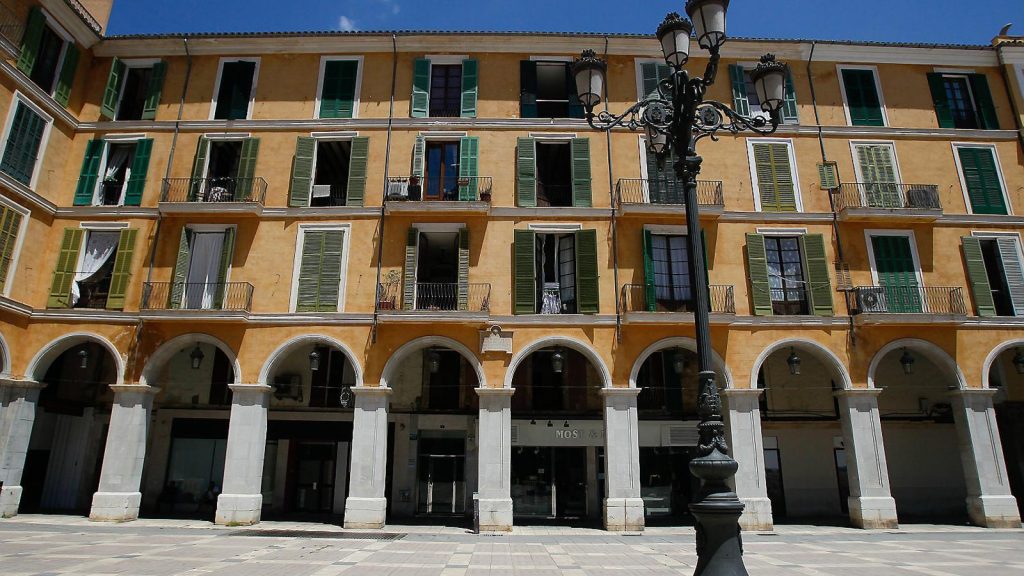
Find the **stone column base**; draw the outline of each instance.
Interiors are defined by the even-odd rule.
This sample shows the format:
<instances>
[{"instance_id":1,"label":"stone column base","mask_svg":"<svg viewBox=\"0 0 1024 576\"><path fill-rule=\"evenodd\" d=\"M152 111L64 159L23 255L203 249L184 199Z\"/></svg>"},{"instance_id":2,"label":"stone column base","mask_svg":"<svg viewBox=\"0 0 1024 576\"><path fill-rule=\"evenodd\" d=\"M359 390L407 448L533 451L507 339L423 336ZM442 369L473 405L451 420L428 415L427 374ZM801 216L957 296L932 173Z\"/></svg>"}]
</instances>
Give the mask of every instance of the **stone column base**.
<instances>
[{"instance_id":1,"label":"stone column base","mask_svg":"<svg viewBox=\"0 0 1024 576\"><path fill-rule=\"evenodd\" d=\"M511 498L498 498L494 499L478 499L479 528L481 532L511 532L513 528L513 504Z\"/></svg>"},{"instance_id":2,"label":"stone column base","mask_svg":"<svg viewBox=\"0 0 1024 576\"><path fill-rule=\"evenodd\" d=\"M968 497L967 502L969 515L973 523L979 526L989 528L999 528L1012 529L1021 528L1021 520L1016 500L1013 496L981 496L979 497Z\"/></svg>"},{"instance_id":3,"label":"stone column base","mask_svg":"<svg viewBox=\"0 0 1024 576\"><path fill-rule=\"evenodd\" d=\"M259 523L262 509L262 494L248 495L222 494L218 497L215 524L232 526L239 525L251 525Z\"/></svg>"},{"instance_id":4,"label":"stone column base","mask_svg":"<svg viewBox=\"0 0 1024 576\"><path fill-rule=\"evenodd\" d=\"M607 531L622 532L632 532L643 531L645 527L645 510L643 498L605 498L604 503L604 526Z\"/></svg>"},{"instance_id":5,"label":"stone column base","mask_svg":"<svg viewBox=\"0 0 1024 576\"><path fill-rule=\"evenodd\" d=\"M138 519L142 495L141 492L127 493L114 493L96 492L93 497L89 519L93 521L118 522L124 522Z\"/></svg>"},{"instance_id":6,"label":"stone column base","mask_svg":"<svg viewBox=\"0 0 1024 576\"><path fill-rule=\"evenodd\" d=\"M856 527L869 530L878 529L895 529L899 527L895 501L892 497L848 497L848 503L849 515L851 524Z\"/></svg>"},{"instance_id":7,"label":"stone column base","mask_svg":"<svg viewBox=\"0 0 1024 576\"><path fill-rule=\"evenodd\" d=\"M365 498L349 497L346 501L344 523L344 529L381 529L385 526L387 502L386 498Z\"/></svg>"},{"instance_id":8,"label":"stone column base","mask_svg":"<svg viewBox=\"0 0 1024 576\"><path fill-rule=\"evenodd\" d=\"M15 517L18 513L22 492L22 486L4 486L0 491L0 517L5 518Z\"/></svg>"},{"instance_id":9,"label":"stone column base","mask_svg":"<svg viewBox=\"0 0 1024 576\"><path fill-rule=\"evenodd\" d=\"M774 530L773 518L770 499L766 498L742 498L740 499L744 506L744 510L740 518L739 523L742 530L747 531L754 531L769 532Z\"/></svg>"}]
</instances>

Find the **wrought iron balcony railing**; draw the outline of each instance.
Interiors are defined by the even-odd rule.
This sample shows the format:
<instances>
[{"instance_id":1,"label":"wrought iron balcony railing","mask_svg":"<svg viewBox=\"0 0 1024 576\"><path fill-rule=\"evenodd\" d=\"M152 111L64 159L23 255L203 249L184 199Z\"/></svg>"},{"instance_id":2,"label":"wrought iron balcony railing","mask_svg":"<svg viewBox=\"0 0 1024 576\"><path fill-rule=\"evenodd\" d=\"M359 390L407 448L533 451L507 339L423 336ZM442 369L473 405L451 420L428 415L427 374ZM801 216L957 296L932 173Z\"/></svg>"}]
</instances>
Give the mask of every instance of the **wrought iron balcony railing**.
<instances>
[{"instance_id":1,"label":"wrought iron balcony railing","mask_svg":"<svg viewBox=\"0 0 1024 576\"><path fill-rule=\"evenodd\" d=\"M144 282L141 310L148 311L183 310L201 310L251 312L254 286L245 282L213 283Z\"/></svg>"},{"instance_id":2,"label":"wrought iron balcony railing","mask_svg":"<svg viewBox=\"0 0 1024 576\"><path fill-rule=\"evenodd\" d=\"M622 291L621 304L623 312L690 313L695 312L695 299L690 290L679 287L657 286L652 287L640 284L628 284L623 286ZM734 291L734 286L718 285L709 286L711 312L718 314L736 314Z\"/></svg>"},{"instance_id":3,"label":"wrought iron balcony railing","mask_svg":"<svg viewBox=\"0 0 1024 576\"><path fill-rule=\"evenodd\" d=\"M617 194L619 205L668 205L681 206L685 204L685 190L683 185L676 180L665 178L647 179L619 179L617 186ZM697 186L698 204L703 207L724 208L723 182L719 181L698 181Z\"/></svg>"},{"instance_id":4,"label":"wrought iron balcony railing","mask_svg":"<svg viewBox=\"0 0 1024 576\"><path fill-rule=\"evenodd\" d=\"M842 183L838 191L834 192L836 211L852 209L927 210L941 210L942 208L937 185L912 184L865 183Z\"/></svg>"},{"instance_id":5,"label":"wrought iron balcony railing","mask_svg":"<svg viewBox=\"0 0 1024 576\"><path fill-rule=\"evenodd\" d=\"M25 27L25 23L23 19L19 19L16 15L6 4L0 3L0 36L9 43L16 49L20 48L21 42Z\"/></svg>"},{"instance_id":6,"label":"wrought iron balcony railing","mask_svg":"<svg viewBox=\"0 0 1024 576\"><path fill-rule=\"evenodd\" d=\"M444 202L477 201L490 202L493 187L492 178L482 176L455 178L442 180L437 178L408 176L387 178L386 201L391 202L414 201L433 201Z\"/></svg>"},{"instance_id":7,"label":"wrought iron balcony railing","mask_svg":"<svg viewBox=\"0 0 1024 576\"><path fill-rule=\"evenodd\" d=\"M248 178L218 177L214 178L169 178L164 180L164 189L161 198L161 202L170 203L210 203L217 204L240 203L253 203L264 204L267 188L267 183L262 177Z\"/></svg>"},{"instance_id":8,"label":"wrought iron balcony railing","mask_svg":"<svg viewBox=\"0 0 1024 576\"><path fill-rule=\"evenodd\" d=\"M853 308L856 314L922 314L945 315L967 315L962 287L890 286L861 286L853 289Z\"/></svg>"},{"instance_id":9,"label":"wrought iron balcony railing","mask_svg":"<svg viewBox=\"0 0 1024 576\"><path fill-rule=\"evenodd\" d=\"M415 283L413 300L407 303L402 293L404 286L400 283L385 283L378 287L378 310L383 312L404 310L409 311L453 312L489 312L491 285L484 283L469 284L465 283Z\"/></svg>"}]
</instances>

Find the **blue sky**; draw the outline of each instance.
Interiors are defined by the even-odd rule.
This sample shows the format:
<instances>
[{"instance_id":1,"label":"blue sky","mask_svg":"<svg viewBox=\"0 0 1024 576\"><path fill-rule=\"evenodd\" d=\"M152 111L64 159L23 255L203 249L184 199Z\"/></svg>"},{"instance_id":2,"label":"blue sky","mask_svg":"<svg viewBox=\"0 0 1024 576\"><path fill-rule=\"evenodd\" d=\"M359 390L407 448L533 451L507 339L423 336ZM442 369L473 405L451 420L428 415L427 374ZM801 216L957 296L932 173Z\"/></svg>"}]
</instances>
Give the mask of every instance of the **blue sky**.
<instances>
[{"instance_id":1,"label":"blue sky","mask_svg":"<svg viewBox=\"0 0 1024 576\"><path fill-rule=\"evenodd\" d=\"M109 28L111 34L191 32L285 31L328 30L513 30L652 33L666 12L681 9L685 0L581 1L575 0L433 0L288 0L116 0ZM1015 33L1024 36L1024 0L803 0L763 0L759 2L732 0L729 24L729 32L739 36L987 44L1005 23L1016 22Z\"/></svg>"}]
</instances>

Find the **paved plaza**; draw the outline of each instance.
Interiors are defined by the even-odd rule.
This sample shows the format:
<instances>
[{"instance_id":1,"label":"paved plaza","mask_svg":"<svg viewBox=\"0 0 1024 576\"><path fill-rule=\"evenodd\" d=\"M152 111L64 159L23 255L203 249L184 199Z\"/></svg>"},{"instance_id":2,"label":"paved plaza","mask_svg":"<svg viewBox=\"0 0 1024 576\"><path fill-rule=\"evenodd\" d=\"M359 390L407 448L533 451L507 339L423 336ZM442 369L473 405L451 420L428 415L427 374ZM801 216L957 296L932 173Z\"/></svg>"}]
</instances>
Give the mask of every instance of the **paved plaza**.
<instances>
[{"instance_id":1,"label":"paved plaza","mask_svg":"<svg viewBox=\"0 0 1024 576\"><path fill-rule=\"evenodd\" d=\"M379 533L344 531L331 525L266 522L250 529L228 528L195 521L143 520L128 524L96 524L79 517L25 516L0 521L0 573L5 576L108 575L157 576L183 575L238 576L429 575L438 576L531 574L540 576L629 575L663 575L692 574L695 561L692 529L650 529L641 536L616 535L589 529L517 527L513 535L475 535L458 528L393 526ZM783 526L774 533L745 533L746 564L752 576L794 575L867 576L996 576L1024 574L1024 530L1001 531L949 526L912 526L901 530L870 532L842 528Z\"/></svg>"}]
</instances>

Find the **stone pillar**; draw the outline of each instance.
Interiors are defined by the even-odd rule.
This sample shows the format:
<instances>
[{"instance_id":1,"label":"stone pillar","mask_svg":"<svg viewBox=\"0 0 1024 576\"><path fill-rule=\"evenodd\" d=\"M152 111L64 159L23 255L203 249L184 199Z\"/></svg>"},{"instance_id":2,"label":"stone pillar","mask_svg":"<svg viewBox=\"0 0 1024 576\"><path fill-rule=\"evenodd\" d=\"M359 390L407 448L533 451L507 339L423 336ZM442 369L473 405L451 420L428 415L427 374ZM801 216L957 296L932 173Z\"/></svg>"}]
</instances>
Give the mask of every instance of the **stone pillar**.
<instances>
[{"instance_id":1,"label":"stone pillar","mask_svg":"<svg viewBox=\"0 0 1024 576\"><path fill-rule=\"evenodd\" d=\"M259 522L262 508L262 481L266 441L270 386L254 384L230 385L233 394L226 450L223 488L218 498L215 523L225 525L251 525Z\"/></svg>"},{"instance_id":2,"label":"stone pillar","mask_svg":"<svg viewBox=\"0 0 1024 576\"><path fill-rule=\"evenodd\" d=\"M515 391L511 388L476 388L479 399L479 418L477 438L478 462L478 509L480 530L491 532L508 532L512 530L513 522L513 506L510 493L511 479L511 399Z\"/></svg>"},{"instance_id":3,"label":"stone pillar","mask_svg":"<svg viewBox=\"0 0 1024 576\"><path fill-rule=\"evenodd\" d=\"M385 494L386 481L388 417L388 398L393 390L389 388L360 386L352 388L355 398L355 404L350 471L350 487L345 509L344 527L358 529L379 529L385 526L387 501Z\"/></svg>"},{"instance_id":4,"label":"stone pillar","mask_svg":"<svg viewBox=\"0 0 1024 576\"><path fill-rule=\"evenodd\" d=\"M757 389L727 389L722 391L728 408L724 415L728 442L732 457L738 462L739 468L734 480L736 493L745 507L739 522L742 529L749 531L770 531L774 530L771 502L767 494L767 489L759 399L764 390Z\"/></svg>"},{"instance_id":5,"label":"stone pillar","mask_svg":"<svg viewBox=\"0 0 1024 576\"><path fill-rule=\"evenodd\" d=\"M639 430L637 410L637 397L641 390L637 388L606 388L601 390L605 400L605 478L606 496L604 500L604 527L610 531L643 531L645 524L645 510L641 492L639 457Z\"/></svg>"},{"instance_id":6,"label":"stone pillar","mask_svg":"<svg viewBox=\"0 0 1024 576\"><path fill-rule=\"evenodd\" d=\"M46 385L33 381L0 379L0 484L0 517L7 518L17 515L22 493L21 480L34 421L40 390Z\"/></svg>"},{"instance_id":7,"label":"stone pillar","mask_svg":"<svg viewBox=\"0 0 1024 576\"><path fill-rule=\"evenodd\" d=\"M886 529L899 527L895 501L891 496L888 472L878 407L878 397L881 389L854 389L838 391L834 394L839 398L841 422L848 469L850 495L848 502L850 521L854 526L866 529Z\"/></svg>"},{"instance_id":8,"label":"stone pillar","mask_svg":"<svg viewBox=\"0 0 1024 576\"><path fill-rule=\"evenodd\" d=\"M986 389L969 389L953 392L952 397L961 458L968 492L967 505L971 520L979 526L991 528L1021 528L1021 520L1016 500L1011 493L993 402L996 390Z\"/></svg>"},{"instance_id":9,"label":"stone pillar","mask_svg":"<svg viewBox=\"0 0 1024 576\"><path fill-rule=\"evenodd\" d=\"M100 521L130 521L138 518L142 497L140 489L145 458L153 397L160 389L142 385L113 385L114 397L98 489L93 497L89 520Z\"/></svg>"}]
</instances>

